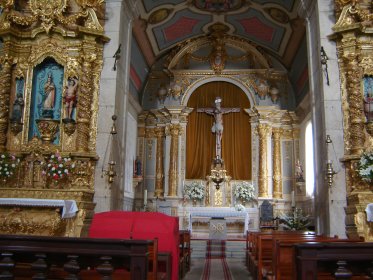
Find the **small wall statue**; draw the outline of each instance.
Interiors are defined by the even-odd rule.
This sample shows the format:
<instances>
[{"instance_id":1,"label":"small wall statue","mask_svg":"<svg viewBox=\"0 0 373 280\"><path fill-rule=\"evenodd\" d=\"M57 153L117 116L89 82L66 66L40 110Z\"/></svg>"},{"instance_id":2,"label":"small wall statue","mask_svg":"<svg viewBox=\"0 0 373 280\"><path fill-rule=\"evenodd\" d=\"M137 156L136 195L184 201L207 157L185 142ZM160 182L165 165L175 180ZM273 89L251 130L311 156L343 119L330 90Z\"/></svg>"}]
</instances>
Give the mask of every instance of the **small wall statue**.
<instances>
[{"instance_id":1,"label":"small wall statue","mask_svg":"<svg viewBox=\"0 0 373 280\"><path fill-rule=\"evenodd\" d=\"M13 107L10 120L13 123L22 123L23 115L24 101L22 93L17 93L17 96L13 104Z\"/></svg>"},{"instance_id":2,"label":"small wall statue","mask_svg":"<svg viewBox=\"0 0 373 280\"><path fill-rule=\"evenodd\" d=\"M73 111L76 106L77 102L78 79L77 77L70 77L67 82L67 86L65 88L65 93L63 98L64 102L65 110L65 114L66 118L64 119L65 123L67 121L74 121L73 116Z\"/></svg>"},{"instance_id":3,"label":"small wall statue","mask_svg":"<svg viewBox=\"0 0 373 280\"><path fill-rule=\"evenodd\" d=\"M44 90L43 109L43 117L52 118L53 118L53 112L56 94L56 87L53 81L53 76L51 72L49 72L48 75L46 82L44 84Z\"/></svg>"},{"instance_id":4,"label":"small wall statue","mask_svg":"<svg viewBox=\"0 0 373 280\"><path fill-rule=\"evenodd\" d=\"M295 168L295 176L296 182L303 182L305 181L303 175L303 168L299 159L296 161Z\"/></svg>"}]
</instances>

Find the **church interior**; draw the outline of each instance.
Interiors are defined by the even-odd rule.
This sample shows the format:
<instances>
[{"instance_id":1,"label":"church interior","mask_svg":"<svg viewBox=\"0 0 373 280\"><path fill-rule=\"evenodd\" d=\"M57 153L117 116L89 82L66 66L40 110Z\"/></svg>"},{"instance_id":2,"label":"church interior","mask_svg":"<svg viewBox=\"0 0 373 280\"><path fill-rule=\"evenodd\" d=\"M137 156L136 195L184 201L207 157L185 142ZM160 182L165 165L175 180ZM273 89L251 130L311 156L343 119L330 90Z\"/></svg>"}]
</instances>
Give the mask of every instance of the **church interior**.
<instances>
[{"instance_id":1,"label":"church interior","mask_svg":"<svg viewBox=\"0 0 373 280\"><path fill-rule=\"evenodd\" d=\"M1 0L0 6L0 275L6 279L31 279L31 270L36 271L41 279L310 279L373 279L373 5L371 0L82 0ZM244 272L234 275L235 258L241 262ZM24 278L11 278L15 272L21 272Z\"/></svg>"}]
</instances>

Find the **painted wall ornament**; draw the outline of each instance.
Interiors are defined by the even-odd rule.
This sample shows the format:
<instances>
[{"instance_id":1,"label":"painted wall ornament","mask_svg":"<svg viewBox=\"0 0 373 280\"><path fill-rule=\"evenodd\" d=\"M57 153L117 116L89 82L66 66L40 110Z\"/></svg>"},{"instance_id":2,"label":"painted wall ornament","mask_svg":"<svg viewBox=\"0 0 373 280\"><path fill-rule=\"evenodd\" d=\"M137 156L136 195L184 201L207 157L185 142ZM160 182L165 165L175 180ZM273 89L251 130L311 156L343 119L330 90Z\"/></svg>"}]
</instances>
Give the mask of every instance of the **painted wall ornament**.
<instances>
[{"instance_id":1,"label":"painted wall ornament","mask_svg":"<svg viewBox=\"0 0 373 280\"><path fill-rule=\"evenodd\" d=\"M198 9L205 10L212 12L225 12L234 10L238 9L243 6L242 5L244 1L238 0L194 0L194 4Z\"/></svg>"}]
</instances>

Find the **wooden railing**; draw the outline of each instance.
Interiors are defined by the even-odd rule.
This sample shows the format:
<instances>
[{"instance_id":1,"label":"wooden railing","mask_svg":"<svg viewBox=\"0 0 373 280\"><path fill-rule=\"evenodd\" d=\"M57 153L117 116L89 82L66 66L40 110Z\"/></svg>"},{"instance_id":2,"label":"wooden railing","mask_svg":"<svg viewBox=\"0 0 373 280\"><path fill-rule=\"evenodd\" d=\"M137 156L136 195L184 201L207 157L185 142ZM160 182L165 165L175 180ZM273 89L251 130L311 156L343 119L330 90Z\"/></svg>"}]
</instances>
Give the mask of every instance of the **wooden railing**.
<instances>
[{"instance_id":1,"label":"wooden railing","mask_svg":"<svg viewBox=\"0 0 373 280\"><path fill-rule=\"evenodd\" d=\"M157 240L131 240L80 238L48 237L34 236L16 236L0 235L0 279L17 279L18 274L23 279L66 279L112 279L117 273L122 274L126 277L120 279L142 280L149 279L156 279L156 265L152 265L155 269L148 271L150 255L157 255Z\"/></svg>"}]
</instances>

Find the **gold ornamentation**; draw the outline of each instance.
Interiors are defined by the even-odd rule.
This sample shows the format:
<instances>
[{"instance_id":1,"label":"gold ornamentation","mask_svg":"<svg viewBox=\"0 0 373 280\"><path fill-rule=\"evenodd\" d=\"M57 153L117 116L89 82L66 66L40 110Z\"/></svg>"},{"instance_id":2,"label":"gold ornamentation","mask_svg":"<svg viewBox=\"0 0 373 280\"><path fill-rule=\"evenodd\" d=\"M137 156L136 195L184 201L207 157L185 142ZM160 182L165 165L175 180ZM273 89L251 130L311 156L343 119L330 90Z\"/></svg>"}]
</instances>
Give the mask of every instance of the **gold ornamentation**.
<instances>
[{"instance_id":1,"label":"gold ornamentation","mask_svg":"<svg viewBox=\"0 0 373 280\"><path fill-rule=\"evenodd\" d=\"M39 209L34 207L6 207L2 206L0 209L0 234L22 234L33 235L56 236L63 236L65 233L65 229L67 220L61 219L61 214L59 213L59 209L47 207L48 208ZM8 209L11 208L11 211Z\"/></svg>"},{"instance_id":2,"label":"gold ornamentation","mask_svg":"<svg viewBox=\"0 0 373 280\"><path fill-rule=\"evenodd\" d=\"M56 133L58 132L59 128L59 120L45 119L38 119L36 121L43 143L51 143L54 141Z\"/></svg>"},{"instance_id":3,"label":"gold ornamentation","mask_svg":"<svg viewBox=\"0 0 373 280\"><path fill-rule=\"evenodd\" d=\"M170 154L169 175L169 187L168 196L174 197L177 196L178 176L178 159L179 135L181 135L182 128L180 124L171 124L167 127L167 131L171 137Z\"/></svg>"},{"instance_id":4,"label":"gold ornamentation","mask_svg":"<svg viewBox=\"0 0 373 280\"><path fill-rule=\"evenodd\" d=\"M10 125L10 129L15 136L23 130L23 123L13 122L11 122Z\"/></svg>"},{"instance_id":5,"label":"gold ornamentation","mask_svg":"<svg viewBox=\"0 0 373 280\"><path fill-rule=\"evenodd\" d=\"M153 24L157 24L163 21L164 20L168 17L172 10L164 8L162 9L160 9L150 14L148 21L148 23Z\"/></svg>"},{"instance_id":6,"label":"gold ornamentation","mask_svg":"<svg viewBox=\"0 0 373 280\"><path fill-rule=\"evenodd\" d=\"M64 122L63 126L65 133L69 136L70 136L75 132L76 128L76 124L77 123L69 121L71 122Z\"/></svg>"},{"instance_id":7,"label":"gold ornamentation","mask_svg":"<svg viewBox=\"0 0 373 280\"><path fill-rule=\"evenodd\" d=\"M267 138L270 132L271 132L271 128L266 124L260 124L257 126L257 130L259 137L259 176L258 180L259 186L259 191L258 196L261 197L268 197L268 177L267 156L268 140Z\"/></svg>"},{"instance_id":8,"label":"gold ornamentation","mask_svg":"<svg viewBox=\"0 0 373 280\"><path fill-rule=\"evenodd\" d=\"M273 137L273 197L276 198L282 198L282 182L281 161L281 135L282 129L280 128L274 128L272 129Z\"/></svg>"},{"instance_id":9,"label":"gold ornamentation","mask_svg":"<svg viewBox=\"0 0 373 280\"><path fill-rule=\"evenodd\" d=\"M163 152L164 140L165 132L164 127L156 127L155 129L155 133L157 137L157 141L156 162L156 179L155 190L154 195L157 197L164 197L164 175L163 158L164 150Z\"/></svg>"}]
</instances>

